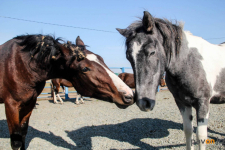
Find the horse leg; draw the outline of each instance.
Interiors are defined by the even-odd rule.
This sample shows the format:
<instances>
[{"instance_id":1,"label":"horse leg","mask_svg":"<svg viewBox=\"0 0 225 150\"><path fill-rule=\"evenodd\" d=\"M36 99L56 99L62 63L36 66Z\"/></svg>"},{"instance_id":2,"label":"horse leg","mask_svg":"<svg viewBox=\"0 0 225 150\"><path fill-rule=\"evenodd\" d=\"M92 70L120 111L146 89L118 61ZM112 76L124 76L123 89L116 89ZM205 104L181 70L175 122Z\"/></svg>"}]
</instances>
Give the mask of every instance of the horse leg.
<instances>
[{"instance_id":1,"label":"horse leg","mask_svg":"<svg viewBox=\"0 0 225 150\"><path fill-rule=\"evenodd\" d=\"M186 149L188 150L192 150L195 148L192 145L193 131L192 118L193 120L192 111L192 107L186 106L176 101L177 103L177 105L181 113L183 120L183 129L185 134L186 140Z\"/></svg>"},{"instance_id":2,"label":"horse leg","mask_svg":"<svg viewBox=\"0 0 225 150\"><path fill-rule=\"evenodd\" d=\"M208 103L204 106L197 107L196 111L197 115L197 140L199 143L199 149L201 150L205 150L206 146L207 134L207 129L209 114L209 105Z\"/></svg>"},{"instance_id":3,"label":"horse leg","mask_svg":"<svg viewBox=\"0 0 225 150\"><path fill-rule=\"evenodd\" d=\"M53 91L53 100L56 105L58 102L57 103L56 92L54 88Z\"/></svg>"},{"instance_id":4,"label":"horse leg","mask_svg":"<svg viewBox=\"0 0 225 150\"><path fill-rule=\"evenodd\" d=\"M51 89L51 97L53 97L54 87L53 83L51 81L50 85Z\"/></svg>"},{"instance_id":5,"label":"horse leg","mask_svg":"<svg viewBox=\"0 0 225 150\"><path fill-rule=\"evenodd\" d=\"M79 93L77 93L77 95L75 103L78 105L80 104L79 101Z\"/></svg>"},{"instance_id":6,"label":"horse leg","mask_svg":"<svg viewBox=\"0 0 225 150\"><path fill-rule=\"evenodd\" d=\"M65 95L65 89L63 85L60 86L62 87L64 93Z\"/></svg>"},{"instance_id":7,"label":"horse leg","mask_svg":"<svg viewBox=\"0 0 225 150\"><path fill-rule=\"evenodd\" d=\"M84 104L83 98L84 97L80 95L80 98L81 104Z\"/></svg>"},{"instance_id":8,"label":"horse leg","mask_svg":"<svg viewBox=\"0 0 225 150\"><path fill-rule=\"evenodd\" d=\"M25 140L27 133L29 121L30 115L31 117L32 110L29 112L24 116L23 117L22 122L21 120L21 125L22 139L23 143L21 149L21 150L25 150Z\"/></svg>"},{"instance_id":9,"label":"horse leg","mask_svg":"<svg viewBox=\"0 0 225 150\"><path fill-rule=\"evenodd\" d=\"M63 101L58 93L57 92L57 96L59 99L61 104L63 104Z\"/></svg>"},{"instance_id":10,"label":"horse leg","mask_svg":"<svg viewBox=\"0 0 225 150\"><path fill-rule=\"evenodd\" d=\"M11 146L13 150L17 150L22 147L23 143L23 141L21 129L19 117L19 103L15 101L10 99L5 101L5 111L7 119L8 126L10 135L11 142Z\"/></svg>"}]
</instances>

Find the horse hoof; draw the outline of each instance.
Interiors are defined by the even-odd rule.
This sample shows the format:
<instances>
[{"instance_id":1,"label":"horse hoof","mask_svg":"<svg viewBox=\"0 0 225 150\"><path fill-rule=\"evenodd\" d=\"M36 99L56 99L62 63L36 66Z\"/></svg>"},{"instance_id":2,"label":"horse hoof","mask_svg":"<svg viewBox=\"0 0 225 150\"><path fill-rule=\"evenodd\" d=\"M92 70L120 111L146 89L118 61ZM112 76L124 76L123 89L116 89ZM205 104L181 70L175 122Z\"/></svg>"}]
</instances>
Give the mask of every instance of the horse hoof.
<instances>
[{"instance_id":1,"label":"horse hoof","mask_svg":"<svg viewBox=\"0 0 225 150\"><path fill-rule=\"evenodd\" d=\"M20 141L13 141L11 144L12 149L15 150L19 150L22 146L22 142Z\"/></svg>"}]
</instances>

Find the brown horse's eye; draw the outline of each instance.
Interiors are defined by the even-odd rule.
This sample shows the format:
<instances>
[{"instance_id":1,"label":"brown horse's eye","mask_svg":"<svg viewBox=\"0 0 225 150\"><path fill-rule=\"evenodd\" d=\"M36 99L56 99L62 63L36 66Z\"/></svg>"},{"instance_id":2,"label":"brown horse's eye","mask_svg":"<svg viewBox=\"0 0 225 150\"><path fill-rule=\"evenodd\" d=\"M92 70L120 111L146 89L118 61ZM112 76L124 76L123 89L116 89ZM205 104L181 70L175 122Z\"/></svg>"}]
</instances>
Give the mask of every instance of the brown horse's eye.
<instances>
[{"instance_id":1,"label":"brown horse's eye","mask_svg":"<svg viewBox=\"0 0 225 150\"><path fill-rule=\"evenodd\" d=\"M84 67L82 70L82 72L86 72L91 70L87 67Z\"/></svg>"}]
</instances>

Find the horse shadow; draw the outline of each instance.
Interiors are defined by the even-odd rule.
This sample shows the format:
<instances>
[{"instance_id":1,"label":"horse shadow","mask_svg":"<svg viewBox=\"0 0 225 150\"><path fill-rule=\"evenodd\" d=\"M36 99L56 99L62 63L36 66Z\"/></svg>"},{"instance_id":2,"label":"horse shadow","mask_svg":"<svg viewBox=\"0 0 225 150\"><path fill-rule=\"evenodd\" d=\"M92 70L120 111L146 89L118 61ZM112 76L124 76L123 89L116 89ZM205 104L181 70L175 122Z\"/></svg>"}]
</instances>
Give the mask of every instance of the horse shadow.
<instances>
[{"instance_id":1,"label":"horse shadow","mask_svg":"<svg viewBox=\"0 0 225 150\"><path fill-rule=\"evenodd\" d=\"M77 130L71 131L66 131L67 134L69 138L73 140L76 144L78 148L85 149L92 149L93 144L92 143L91 138L94 137L105 137L122 142L126 142L130 144L136 146L141 148L139 149L152 149L156 150L167 147L175 147L184 146L185 144L172 145L162 146L158 146L160 147L153 146L141 141L141 139L148 138L154 139L158 139L169 136L169 132L168 129L175 129L182 130L182 124L173 122L171 121L158 119L144 118L140 118L138 119L133 119L123 123L107 125L91 126L83 127Z\"/></svg>"},{"instance_id":2,"label":"horse shadow","mask_svg":"<svg viewBox=\"0 0 225 150\"><path fill-rule=\"evenodd\" d=\"M185 142L181 144L170 145L154 146L141 141L141 139L147 138L154 139L158 139L166 137L169 135L169 129L173 129L182 130L183 126L181 123L177 123L172 121L158 119L144 118L140 118L136 119L133 119L126 122L115 124L106 125L92 126L86 126L76 130L70 131L65 131L68 137L76 143L76 146L67 142L60 136L58 136L51 132L47 133L36 129L31 126L30 125L26 139L26 148L29 144L33 138L38 137L45 140L51 142L54 146L72 149L93 149L92 146L93 146L91 138L94 137L105 137L122 142L126 142L132 145L139 147L138 149L152 149L157 150L165 148L171 148L185 146ZM0 138L9 138L8 129L6 120L0 120L0 131L5 131L2 133L0 132ZM221 133L208 129L208 132L214 133L222 135L225 135L225 134ZM196 131L196 126L195 129Z\"/></svg>"},{"instance_id":3,"label":"horse shadow","mask_svg":"<svg viewBox=\"0 0 225 150\"><path fill-rule=\"evenodd\" d=\"M34 138L38 137L42 139L50 142L54 145L58 147L73 149L74 149L77 147L72 144L71 144L66 141L60 136L58 136L51 132L47 133L42 131L40 131L36 129L31 126L29 126L28 131L28 133L26 137L26 143L25 141L26 146L26 150L30 143ZM0 138L10 138L10 137L8 130L7 121L5 120L0 120ZM10 146L10 141L9 144Z\"/></svg>"},{"instance_id":4,"label":"horse shadow","mask_svg":"<svg viewBox=\"0 0 225 150\"><path fill-rule=\"evenodd\" d=\"M145 118L140 118L138 119L133 119L123 123L107 125L91 126L83 127L77 130L71 131L66 131L67 135L71 139L76 143L78 148L85 149L92 149L93 144L92 143L91 138L94 137L106 137L110 139L117 140L121 142L126 142L130 144L136 146L141 148L139 149L148 149L157 150L165 148L171 148L185 146L185 142L182 144L159 146L153 146L141 141L141 139L147 138L154 139L158 139L166 137L170 134L169 133L168 129L174 129L181 130L183 129L183 125L181 123L177 123L172 121L157 119ZM214 133L222 135L225 135L225 134L221 133L208 129L208 132ZM195 132L196 131L196 127L194 127Z\"/></svg>"}]
</instances>

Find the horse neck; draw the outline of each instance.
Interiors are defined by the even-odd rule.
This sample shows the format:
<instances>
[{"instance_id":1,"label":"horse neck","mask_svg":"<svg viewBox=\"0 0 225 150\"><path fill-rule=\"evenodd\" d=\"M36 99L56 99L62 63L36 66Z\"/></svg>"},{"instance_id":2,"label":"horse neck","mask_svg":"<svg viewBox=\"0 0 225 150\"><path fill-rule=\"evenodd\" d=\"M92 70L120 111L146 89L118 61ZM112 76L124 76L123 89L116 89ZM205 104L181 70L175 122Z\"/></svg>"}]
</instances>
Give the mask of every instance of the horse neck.
<instances>
[{"instance_id":1,"label":"horse neck","mask_svg":"<svg viewBox=\"0 0 225 150\"><path fill-rule=\"evenodd\" d=\"M188 48L188 44L186 36L184 32L182 32L182 36L180 38L182 39L178 50L177 47L179 43L176 42L176 39L173 39L171 45L170 49L167 51L165 51L166 59L167 60L166 67L166 72L170 73L171 74L175 75L180 72L181 68L182 70L181 64L182 64L186 61L187 61L189 51Z\"/></svg>"},{"instance_id":2,"label":"horse neck","mask_svg":"<svg viewBox=\"0 0 225 150\"><path fill-rule=\"evenodd\" d=\"M205 47L206 48L211 46L212 44L209 43L200 37L194 36L189 32L184 32L183 30L182 34L182 38L180 47L179 51L176 52L174 48L172 49L170 58L167 58L167 60L170 59L170 60L167 66L166 71L170 74L174 76L178 76L182 78L184 77L184 74L187 75L187 72L193 73L193 70L197 73L201 71L203 71L204 68L202 68L202 62L204 55L204 51L202 51L203 47Z\"/></svg>"},{"instance_id":3,"label":"horse neck","mask_svg":"<svg viewBox=\"0 0 225 150\"><path fill-rule=\"evenodd\" d=\"M56 59L58 60L54 60L50 62L45 62L47 63L41 64L39 63L34 61L29 64L29 70L33 76L32 78L35 78L37 82L43 82L50 79L57 78L66 78L66 71L65 71L67 67L66 68L66 63L65 59L61 58ZM47 66L48 67L43 67L43 66Z\"/></svg>"}]
</instances>

